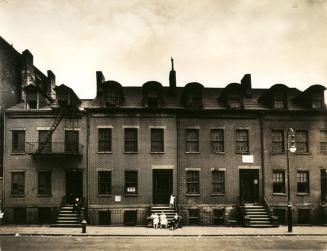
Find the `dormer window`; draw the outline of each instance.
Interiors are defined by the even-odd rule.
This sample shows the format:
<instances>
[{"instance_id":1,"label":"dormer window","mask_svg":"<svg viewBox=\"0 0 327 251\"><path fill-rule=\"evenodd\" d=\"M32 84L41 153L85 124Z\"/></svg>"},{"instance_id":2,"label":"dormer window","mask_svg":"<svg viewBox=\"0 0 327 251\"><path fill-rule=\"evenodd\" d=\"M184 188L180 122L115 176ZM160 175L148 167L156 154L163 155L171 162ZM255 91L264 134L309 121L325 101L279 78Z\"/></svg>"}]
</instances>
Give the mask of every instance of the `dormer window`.
<instances>
[{"instance_id":1,"label":"dormer window","mask_svg":"<svg viewBox=\"0 0 327 251\"><path fill-rule=\"evenodd\" d=\"M312 95L311 104L313 109L321 109L322 107L323 101L321 93L312 93Z\"/></svg>"},{"instance_id":2,"label":"dormer window","mask_svg":"<svg viewBox=\"0 0 327 251\"><path fill-rule=\"evenodd\" d=\"M64 107L69 106L70 102L70 96L67 94L58 94L57 96L58 104L59 106Z\"/></svg>"},{"instance_id":3,"label":"dormer window","mask_svg":"<svg viewBox=\"0 0 327 251\"><path fill-rule=\"evenodd\" d=\"M147 103L148 107L158 107L159 105L158 98L159 100L157 92L154 90L148 90L147 95Z\"/></svg>"},{"instance_id":4,"label":"dormer window","mask_svg":"<svg viewBox=\"0 0 327 251\"><path fill-rule=\"evenodd\" d=\"M38 104L37 100L38 94L35 92L27 92L26 95L26 103L27 109L37 109Z\"/></svg>"},{"instance_id":5,"label":"dormer window","mask_svg":"<svg viewBox=\"0 0 327 251\"><path fill-rule=\"evenodd\" d=\"M228 100L228 104L229 108L234 109L241 109L242 107L242 103L240 98L229 98Z\"/></svg>"},{"instance_id":6,"label":"dormer window","mask_svg":"<svg viewBox=\"0 0 327 251\"><path fill-rule=\"evenodd\" d=\"M119 106L120 100L120 96L118 90L116 88L112 88L109 90L108 91L106 100L107 106Z\"/></svg>"},{"instance_id":7,"label":"dormer window","mask_svg":"<svg viewBox=\"0 0 327 251\"><path fill-rule=\"evenodd\" d=\"M186 98L186 106L189 108L197 108L201 106L201 97L200 99L199 95L193 94L188 94Z\"/></svg>"},{"instance_id":8,"label":"dormer window","mask_svg":"<svg viewBox=\"0 0 327 251\"><path fill-rule=\"evenodd\" d=\"M273 96L273 108L278 109L282 109L286 108L285 95L282 93L275 93Z\"/></svg>"},{"instance_id":9,"label":"dormer window","mask_svg":"<svg viewBox=\"0 0 327 251\"><path fill-rule=\"evenodd\" d=\"M148 81L150 82L146 82L143 86L143 95L142 104L146 107L155 108L162 107L164 102L163 99L163 88L161 84L161 83L154 81Z\"/></svg>"}]
</instances>

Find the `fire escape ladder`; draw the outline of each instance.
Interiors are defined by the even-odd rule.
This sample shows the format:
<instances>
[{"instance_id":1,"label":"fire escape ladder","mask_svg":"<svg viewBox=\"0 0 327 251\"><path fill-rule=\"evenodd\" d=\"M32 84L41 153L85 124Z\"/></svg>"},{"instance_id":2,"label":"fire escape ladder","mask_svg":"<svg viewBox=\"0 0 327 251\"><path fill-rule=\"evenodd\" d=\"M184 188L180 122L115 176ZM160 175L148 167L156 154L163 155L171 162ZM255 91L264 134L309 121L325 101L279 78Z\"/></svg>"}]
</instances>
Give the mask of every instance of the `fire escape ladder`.
<instances>
[{"instance_id":1,"label":"fire escape ladder","mask_svg":"<svg viewBox=\"0 0 327 251\"><path fill-rule=\"evenodd\" d=\"M60 123L64 115L64 109L60 109L60 110L55 119L47 135L45 140L42 142L40 142L39 146L36 152L38 153L42 153L42 152L46 146L49 142L54 132Z\"/></svg>"}]
</instances>

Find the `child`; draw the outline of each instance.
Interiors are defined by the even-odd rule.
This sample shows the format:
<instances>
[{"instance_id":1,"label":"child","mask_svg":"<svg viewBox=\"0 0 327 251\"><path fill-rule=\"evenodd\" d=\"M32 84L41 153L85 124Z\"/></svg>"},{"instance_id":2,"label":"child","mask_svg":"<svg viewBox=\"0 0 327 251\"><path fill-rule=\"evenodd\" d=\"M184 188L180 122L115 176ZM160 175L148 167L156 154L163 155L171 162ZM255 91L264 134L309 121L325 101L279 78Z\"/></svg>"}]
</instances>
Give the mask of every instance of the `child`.
<instances>
[{"instance_id":1,"label":"child","mask_svg":"<svg viewBox=\"0 0 327 251\"><path fill-rule=\"evenodd\" d=\"M159 221L159 217L156 213L152 213L151 216L152 221L153 219L153 228L157 229L158 227Z\"/></svg>"},{"instance_id":2,"label":"child","mask_svg":"<svg viewBox=\"0 0 327 251\"><path fill-rule=\"evenodd\" d=\"M176 198L173 194L170 196L169 207L173 207L174 209L175 205L175 198Z\"/></svg>"},{"instance_id":3,"label":"child","mask_svg":"<svg viewBox=\"0 0 327 251\"><path fill-rule=\"evenodd\" d=\"M162 228L162 226L166 226L165 227L167 230L168 222L166 216L163 211L160 216L160 228Z\"/></svg>"}]
</instances>

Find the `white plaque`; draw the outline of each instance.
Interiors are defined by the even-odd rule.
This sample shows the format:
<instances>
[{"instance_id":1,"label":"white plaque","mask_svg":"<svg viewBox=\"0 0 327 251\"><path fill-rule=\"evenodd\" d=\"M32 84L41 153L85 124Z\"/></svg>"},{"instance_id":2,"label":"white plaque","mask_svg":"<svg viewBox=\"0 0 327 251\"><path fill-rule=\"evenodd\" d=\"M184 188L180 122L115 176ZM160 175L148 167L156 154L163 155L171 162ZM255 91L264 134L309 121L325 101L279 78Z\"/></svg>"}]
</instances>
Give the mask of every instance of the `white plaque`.
<instances>
[{"instance_id":1,"label":"white plaque","mask_svg":"<svg viewBox=\"0 0 327 251\"><path fill-rule=\"evenodd\" d=\"M121 202L121 196L119 195L115 195L115 202Z\"/></svg>"},{"instance_id":2,"label":"white plaque","mask_svg":"<svg viewBox=\"0 0 327 251\"><path fill-rule=\"evenodd\" d=\"M242 163L254 163L254 156L252 155L242 155Z\"/></svg>"}]
</instances>

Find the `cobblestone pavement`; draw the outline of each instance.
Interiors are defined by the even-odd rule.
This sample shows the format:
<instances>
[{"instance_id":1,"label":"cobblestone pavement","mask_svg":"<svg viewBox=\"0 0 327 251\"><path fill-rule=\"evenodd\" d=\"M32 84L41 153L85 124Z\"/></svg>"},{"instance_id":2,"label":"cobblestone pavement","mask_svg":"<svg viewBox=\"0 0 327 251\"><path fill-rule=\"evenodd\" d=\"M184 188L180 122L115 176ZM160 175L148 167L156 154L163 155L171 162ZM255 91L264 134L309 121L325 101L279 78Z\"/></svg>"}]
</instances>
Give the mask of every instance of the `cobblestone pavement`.
<instances>
[{"instance_id":1,"label":"cobblestone pavement","mask_svg":"<svg viewBox=\"0 0 327 251\"><path fill-rule=\"evenodd\" d=\"M196 226L186 226L180 229L177 229L173 231L168 229L157 229L142 227L128 227L90 226L87 227L87 233L82 233L81 228L57 228L46 226L31 225L27 226L5 225L7 226L0 226L0 235L50 235L59 236L63 235L82 236L84 235L89 236L255 236L259 235L266 236L294 235L309 236L320 236L327 235L327 227L310 226L294 226L292 234L287 232L287 227L283 226L276 228L254 228L232 227L218 227Z\"/></svg>"}]
</instances>

